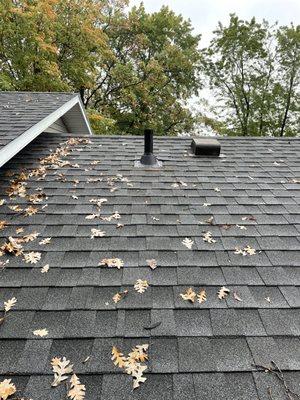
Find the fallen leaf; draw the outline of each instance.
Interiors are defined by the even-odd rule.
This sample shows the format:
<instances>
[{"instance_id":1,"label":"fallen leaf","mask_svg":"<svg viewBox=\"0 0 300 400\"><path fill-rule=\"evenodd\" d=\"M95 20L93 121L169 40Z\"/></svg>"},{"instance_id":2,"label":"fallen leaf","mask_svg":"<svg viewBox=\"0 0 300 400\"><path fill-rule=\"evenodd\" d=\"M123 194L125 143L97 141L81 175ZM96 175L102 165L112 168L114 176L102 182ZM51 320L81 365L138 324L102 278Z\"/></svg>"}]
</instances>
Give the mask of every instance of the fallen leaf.
<instances>
[{"instance_id":1,"label":"fallen leaf","mask_svg":"<svg viewBox=\"0 0 300 400\"><path fill-rule=\"evenodd\" d=\"M113 346L112 351L112 356L111 360L113 361L114 365L119 367L122 368L125 366L126 357L119 351L117 347Z\"/></svg>"},{"instance_id":2,"label":"fallen leaf","mask_svg":"<svg viewBox=\"0 0 300 400\"><path fill-rule=\"evenodd\" d=\"M17 300L14 296L13 298L8 300L5 302L4 303L4 308L5 312L9 312L12 308L13 307L14 307L17 302Z\"/></svg>"},{"instance_id":3,"label":"fallen leaf","mask_svg":"<svg viewBox=\"0 0 300 400\"><path fill-rule=\"evenodd\" d=\"M197 295L197 300L200 304L206 301L207 299L206 293L205 289L202 289Z\"/></svg>"},{"instance_id":4,"label":"fallen leaf","mask_svg":"<svg viewBox=\"0 0 300 400\"><path fill-rule=\"evenodd\" d=\"M85 385L81 384L80 380L79 379L76 375L77 374L73 374L70 380L70 389L68 393L68 397L73 400L84 400L85 396L85 392L86 390Z\"/></svg>"},{"instance_id":5,"label":"fallen leaf","mask_svg":"<svg viewBox=\"0 0 300 400\"><path fill-rule=\"evenodd\" d=\"M91 239L93 239L95 237L103 237L107 234L105 232L95 228L92 228L91 231Z\"/></svg>"},{"instance_id":6,"label":"fallen leaf","mask_svg":"<svg viewBox=\"0 0 300 400\"><path fill-rule=\"evenodd\" d=\"M44 265L41 269L41 273L43 273L43 274L48 272L49 270L49 264Z\"/></svg>"},{"instance_id":7,"label":"fallen leaf","mask_svg":"<svg viewBox=\"0 0 300 400\"><path fill-rule=\"evenodd\" d=\"M125 227L124 226L124 224L118 223L116 227L117 229Z\"/></svg>"},{"instance_id":8,"label":"fallen leaf","mask_svg":"<svg viewBox=\"0 0 300 400\"><path fill-rule=\"evenodd\" d=\"M234 299L240 302L242 302L243 301L237 293L238 292L233 292L233 295Z\"/></svg>"},{"instance_id":9,"label":"fallen leaf","mask_svg":"<svg viewBox=\"0 0 300 400\"><path fill-rule=\"evenodd\" d=\"M270 297L266 297L265 300L269 303L271 303L271 301Z\"/></svg>"},{"instance_id":10,"label":"fallen leaf","mask_svg":"<svg viewBox=\"0 0 300 400\"><path fill-rule=\"evenodd\" d=\"M221 192L221 190L217 187L213 189L215 190L213 191L217 192Z\"/></svg>"},{"instance_id":11,"label":"fallen leaf","mask_svg":"<svg viewBox=\"0 0 300 400\"><path fill-rule=\"evenodd\" d=\"M224 299L230 294L230 290L224 286L218 291L218 297L220 300Z\"/></svg>"},{"instance_id":12,"label":"fallen leaf","mask_svg":"<svg viewBox=\"0 0 300 400\"><path fill-rule=\"evenodd\" d=\"M117 258L105 258L100 261L99 266L103 266L112 267L119 269L124 266L124 262L121 259Z\"/></svg>"},{"instance_id":13,"label":"fallen leaf","mask_svg":"<svg viewBox=\"0 0 300 400\"><path fill-rule=\"evenodd\" d=\"M43 337L48 335L48 330L46 329L39 329L34 331L33 330L33 334L36 336L38 336Z\"/></svg>"},{"instance_id":14,"label":"fallen leaf","mask_svg":"<svg viewBox=\"0 0 300 400\"><path fill-rule=\"evenodd\" d=\"M41 258L41 253L37 252L31 252L27 253L24 253L24 259L26 263L36 264Z\"/></svg>"},{"instance_id":15,"label":"fallen leaf","mask_svg":"<svg viewBox=\"0 0 300 400\"><path fill-rule=\"evenodd\" d=\"M14 384L12 382L11 384L11 379L5 379L1 382L0 383L0 400L7 400L9 396L14 395L12 394L16 393L16 388Z\"/></svg>"},{"instance_id":16,"label":"fallen leaf","mask_svg":"<svg viewBox=\"0 0 300 400\"><path fill-rule=\"evenodd\" d=\"M153 270L157 268L157 261L154 259L150 259L146 260L146 261L149 267Z\"/></svg>"},{"instance_id":17,"label":"fallen leaf","mask_svg":"<svg viewBox=\"0 0 300 400\"><path fill-rule=\"evenodd\" d=\"M51 386L55 387L68 378L68 376L67 375L73 372L73 365L71 365L69 360L67 360L65 356L63 359L56 357L51 360L52 369L54 373L54 379Z\"/></svg>"},{"instance_id":18,"label":"fallen leaf","mask_svg":"<svg viewBox=\"0 0 300 400\"><path fill-rule=\"evenodd\" d=\"M195 302L196 294L192 288L191 287L187 289L185 293L180 293L180 297L181 296L183 300L189 301L193 303Z\"/></svg>"},{"instance_id":19,"label":"fallen leaf","mask_svg":"<svg viewBox=\"0 0 300 400\"><path fill-rule=\"evenodd\" d=\"M203 203L203 207L206 207L211 206L211 203Z\"/></svg>"},{"instance_id":20,"label":"fallen leaf","mask_svg":"<svg viewBox=\"0 0 300 400\"><path fill-rule=\"evenodd\" d=\"M51 238L49 237L50 238L46 238L40 241L39 244L40 245L45 245L50 243L51 242Z\"/></svg>"},{"instance_id":21,"label":"fallen leaf","mask_svg":"<svg viewBox=\"0 0 300 400\"><path fill-rule=\"evenodd\" d=\"M146 281L148 280L144 280L138 279L134 285L134 289L139 293L144 293L149 286L148 282Z\"/></svg>"},{"instance_id":22,"label":"fallen leaf","mask_svg":"<svg viewBox=\"0 0 300 400\"><path fill-rule=\"evenodd\" d=\"M124 290L124 291L119 292L114 295L112 299L113 299L114 303L117 303L123 299L121 298L123 298L128 294L128 290Z\"/></svg>"},{"instance_id":23,"label":"fallen leaf","mask_svg":"<svg viewBox=\"0 0 300 400\"><path fill-rule=\"evenodd\" d=\"M192 239L186 238L182 241L182 244L188 248L188 249L192 249L192 247L194 243L194 241L190 240Z\"/></svg>"},{"instance_id":24,"label":"fallen leaf","mask_svg":"<svg viewBox=\"0 0 300 400\"><path fill-rule=\"evenodd\" d=\"M213 239L211 232L207 231L209 232L205 232L203 235L203 241L207 242L211 244L212 243L216 243L216 241L217 240Z\"/></svg>"}]
</instances>

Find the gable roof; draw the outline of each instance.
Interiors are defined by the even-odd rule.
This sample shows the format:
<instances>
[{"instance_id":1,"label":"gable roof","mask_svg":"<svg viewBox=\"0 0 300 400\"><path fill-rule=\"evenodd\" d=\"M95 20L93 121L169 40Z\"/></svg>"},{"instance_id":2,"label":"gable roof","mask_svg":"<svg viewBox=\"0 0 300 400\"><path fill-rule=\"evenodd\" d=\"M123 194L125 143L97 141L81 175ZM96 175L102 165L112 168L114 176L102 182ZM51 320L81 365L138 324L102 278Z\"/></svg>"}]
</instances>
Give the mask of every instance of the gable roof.
<instances>
[{"instance_id":1,"label":"gable roof","mask_svg":"<svg viewBox=\"0 0 300 400\"><path fill-rule=\"evenodd\" d=\"M41 133L48 128L60 118L62 118L68 132L84 134L92 134L91 129L81 102L79 95L74 93L55 93L33 92L0 92L0 167Z\"/></svg>"},{"instance_id":2,"label":"gable roof","mask_svg":"<svg viewBox=\"0 0 300 400\"><path fill-rule=\"evenodd\" d=\"M293 391L300 393L300 312L300 208L299 161L300 139L267 139L221 138L222 158L196 158L189 155L190 139L172 138L154 138L155 153L164 163L161 170L134 169L133 164L143 152L143 137L87 137L69 141L67 136L60 134L42 134L1 169L0 199L8 200L0 209L0 219L10 224L0 232L2 244L9 235L19 237L35 232L40 234L37 239L23 244L25 253L32 251L41 252L41 260L37 264L26 263L19 257L3 255L0 260L9 262L0 274L0 303L15 296L18 302L0 329L0 379L9 378L16 384L19 397L57 399L64 396L65 387L51 388L53 375L50 364L52 357L68 357L86 389L86 400L116 400L123 399L176 400L180 399L267 400L269 387L275 400L284 400L286 394L284 386L276 376L252 365L257 363L268 367L273 360L282 371L287 385ZM150 343L147 381L132 393L132 378L113 365L111 351L114 344L126 355L134 345ZM10 174L33 169L34 173L25 180L27 194L41 193L42 202L34 204L26 197L7 198L6 190L13 178ZM207 301L201 304L185 301L179 296L189 288L206 290ZM108 217L118 210L121 219L86 219L87 215L99 213L94 198L107 198L101 207L100 217ZM124 267L119 269L98 266L100 259L118 257L124 261ZM150 286L142 295L132 288L137 279L147 279ZM24 211L10 210L9 205L20 205L22 210L31 205L39 210L35 215L24 217ZM248 245L257 250L255 256L235 254L235 247L243 248ZM218 300L217 292L223 285L230 289L230 295L224 300ZM129 289L128 295L116 304L112 301L113 294ZM211 231L216 243L203 242L203 232ZM50 332L42 339L33 335L34 330L45 328ZM101 229L107 235L91 239L91 228ZM186 236L194 242L191 251L181 243ZM147 265L146 259L156 259L158 267L152 271ZM40 245L41 239L52 237L50 244ZM50 265L48 273L41 274L41 266ZM24 227L24 233L15 234L18 227ZM214 225L205 223L212 215ZM237 294L242 301L235 299L233 293ZM54 151L60 149L56 159ZM125 227L116 228L119 222Z\"/></svg>"}]
</instances>

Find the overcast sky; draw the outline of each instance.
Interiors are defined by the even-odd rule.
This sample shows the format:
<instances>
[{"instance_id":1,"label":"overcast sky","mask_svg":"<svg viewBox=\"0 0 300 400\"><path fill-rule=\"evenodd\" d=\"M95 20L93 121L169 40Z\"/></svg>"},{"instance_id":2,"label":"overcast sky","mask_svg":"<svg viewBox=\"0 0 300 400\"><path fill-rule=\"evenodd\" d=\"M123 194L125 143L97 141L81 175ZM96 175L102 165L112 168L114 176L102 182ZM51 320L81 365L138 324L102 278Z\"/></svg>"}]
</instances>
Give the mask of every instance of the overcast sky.
<instances>
[{"instance_id":1,"label":"overcast sky","mask_svg":"<svg viewBox=\"0 0 300 400\"><path fill-rule=\"evenodd\" d=\"M278 21L280 25L285 25L291 23L300 24L300 0L144 0L144 4L147 10L151 12L159 10L162 5L167 5L177 13L181 14L186 18L190 18L196 33L201 33L202 37L201 46L206 46L210 39L211 33L217 25L218 20L225 24L228 20L229 13L235 12L240 18L248 19L254 16L259 19L265 18L270 22ZM140 0L131 0L129 5L136 5L140 3Z\"/></svg>"}]
</instances>

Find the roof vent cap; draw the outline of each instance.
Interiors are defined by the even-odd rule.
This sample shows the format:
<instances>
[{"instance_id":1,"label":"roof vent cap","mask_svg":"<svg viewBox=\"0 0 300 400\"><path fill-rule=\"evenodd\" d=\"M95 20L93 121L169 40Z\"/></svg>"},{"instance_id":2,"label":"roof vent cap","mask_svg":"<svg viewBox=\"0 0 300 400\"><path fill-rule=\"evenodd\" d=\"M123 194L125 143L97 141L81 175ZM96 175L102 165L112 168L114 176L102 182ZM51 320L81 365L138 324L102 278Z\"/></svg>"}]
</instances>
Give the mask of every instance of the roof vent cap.
<instances>
[{"instance_id":1,"label":"roof vent cap","mask_svg":"<svg viewBox=\"0 0 300 400\"><path fill-rule=\"evenodd\" d=\"M219 157L221 148L220 142L218 140L210 138L196 138L192 140L191 146L193 154L200 157Z\"/></svg>"}]
</instances>

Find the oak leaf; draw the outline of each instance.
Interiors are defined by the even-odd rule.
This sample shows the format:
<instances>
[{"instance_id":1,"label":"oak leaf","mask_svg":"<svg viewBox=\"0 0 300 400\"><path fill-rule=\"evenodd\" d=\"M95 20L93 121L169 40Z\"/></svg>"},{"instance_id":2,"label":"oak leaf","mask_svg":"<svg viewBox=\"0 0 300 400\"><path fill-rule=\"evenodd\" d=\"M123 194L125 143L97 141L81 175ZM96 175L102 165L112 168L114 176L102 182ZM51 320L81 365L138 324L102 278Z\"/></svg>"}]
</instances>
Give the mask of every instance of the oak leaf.
<instances>
[{"instance_id":1,"label":"oak leaf","mask_svg":"<svg viewBox=\"0 0 300 400\"><path fill-rule=\"evenodd\" d=\"M122 368L125 366L126 358L123 354L123 353L120 352L117 347L113 346L112 351L112 356L111 360L113 361L114 365L118 366L118 367Z\"/></svg>"},{"instance_id":2,"label":"oak leaf","mask_svg":"<svg viewBox=\"0 0 300 400\"><path fill-rule=\"evenodd\" d=\"M48 330L44 328L45 329L40 329L33 331L33 333L36 337L37 336L43 337L48 335Z\"/></svg>"},{"instance_id":3,"label":"oak leaf","mask_svg":"<svg viewBox=\"0 0 300 400\"><path fill-rule=\"evenodd\" d=\"M50 267L49 268L49 264L44 265L41 269L41 273L43 273L43 274L48 272Z\"/></svg>"},{"instance_id":4,"label":"oak leaf","mask_svg":"<svg viewBox=\"0 0 300 400\"><path fill-rule=\"evenodd\" d=\"M146 261L149 267L153 270L157 268L157 261L154 259L147 259Z\"/></svg>"},{"instance_id":5,"label":"oak leaf","mask_svg":"<svg viewBox=\"0 0 300 400\"><path fill-rule=\"evenodd\" d=\"M185 293L181 293L180 296L181 296L183 300L189 301L193 303L194 303L196 298L196 294L192 288L191 287L187 289Z\"/></svg>"},{"instance_id":6,"label":"oak leaf","mask_svg":"<svg viewBox=\"0 0 300 400\"><path fill-rule=\"evenodd\" d=\"M216 243L216 241L217 240L213 239L211 232L207 231L209 232L205 232L203 235L203 241L210 243Z\"/></svg>"},{"instance_id":7,"label":"oak leaf","mask_svg":"<svg viewBox=\"0 0 300 400\"><path fill-rule=\"evenodd\" d=\"M190 240L192 239L186 238L182 241L182 244L188 248L189 249L191 249L193 244L194 244L194 241Z\"/></svg>"},{"instance_id":8,"label":"oak leaf","mask_svg":"<svg viewBox=\"0 0 300 400\"><path fill-rule=\"evenodd\" d=\"M41 253L37 252L31 252L27 253L24 253L24 259L26 263L36 264L41 258Z\"/></svg>"},{"instance_id":9,"label":"oak leaf","mask_svg":"<svg viewBox=\"0 0 300 400\"><path fill-rule=\"evenodd\" d=\"M121 259L117 258L105 258L100 261L99 266L104 266L111 267L119 269L124 266L124 262Z\"/></svg>"},{"instance_id":10,"label":"oak leaf","mask_svg":"<svg viewBox=\"0 0 300 400\"><path fill-rule=\"evenodd\" d=\"M68 393L68 397L73 400L84 400L85 396L85 392L86 390L85 385L81 384L80 380L79 379L76 375L77 374L73 374L70 380L71 387Z\"/></svg>"},{"instance_id":11,"label":"oak leaf","mask_svg":"<svg viewBox=\"0 0 300 400\"><path fill-rule=\"evenodd\" d=\"M4 308L5 312L8 312L16 305L17 301L17 300L14 296L13 298L8 300L5 302L4 303Z\"/></svg>"},{"instance_id":12,"label":"oak leaf","mask_svg":"<svg viewBox=\"0 0 300 400\"><path fill-rule=\"evenodd\" d=\"M134 289L139 293L144 293L149 286L148 282L147 281L147 280L138 279L134 285Z\"/></svg>"},{"instance_id":13,"label":"oak leaf","mask_svg":"<svg viewBox=\"0 0 300 400\"><path fill-rule=\"evenodd\" d=\"M121 298L123 298L128 294L128 290L124 290L124 291L119 292L114 295L112 299L113 299L114 303L117 303L123 299Z\"/></svg>"},{"instance_id":14,"label":"oak leaf","mask_svg":"<svg viewBox=\"0 0 300 400\"><path fill-rule=\"evenodd\" d=\"M14 384L12 382L11 384L11 379L5 379L1 382L0 383L0 400L7 400L9 396L14 395L12 394L16 393L16 388Z\"/></svg>"},{"instance_id":15,"label":"oak leaf","mask_svg":"<svg viewBox=\"0 0 300 400\"><path fill-rule=\"evenodd\" d=\"M91 239L93 239L95 237L102 237L106 235L106 233L105 232L95 228L92 228L91 231Z\"/></svg>"},{"instance_id":16,"label":"oak leaf","mask_svg":"<svg viewBox=\"0 0 300 400\"><path fill-rule=\"evenodd\" d=\"M224 299L230 294L230 290L224 286L222 286L220 290L218 292L218 297L220 300Z\"/></svg>"},{"instance_id":17,"label":"oak leaf","mask_svg":"<svg viewBox=\"0 0 300 400\"><path fill-rule=\"evenodd\" d=\"M67 360L65 356L63 359L55 357L51 361L52 369L54 373L54 379L51 385L54 387L58 386L59 384L68 378L68 376L67 375L73 372L73 365L71 365L69 360Z\"/></svg>"},{"instance_id":18,"label":"oak leaf","mask_svg":"<svg viewBox=\"0 0 300 400\"><path fill-rule=\"evenodd\" d=\"M201 304L207 300L207 297L205 289L202 289L197 295L197 301Z\"/></svg>"}]
</instances>

